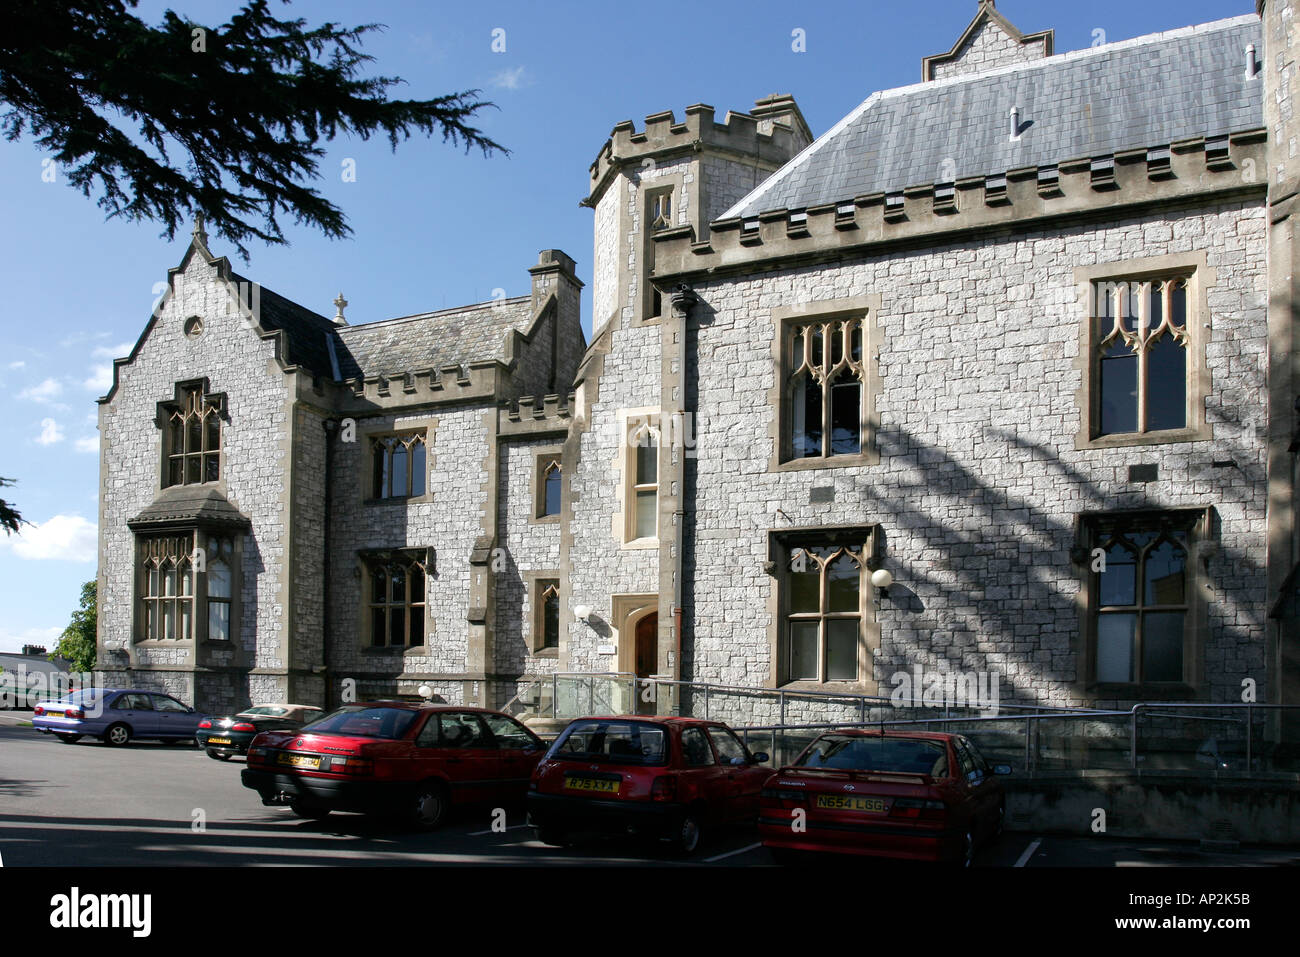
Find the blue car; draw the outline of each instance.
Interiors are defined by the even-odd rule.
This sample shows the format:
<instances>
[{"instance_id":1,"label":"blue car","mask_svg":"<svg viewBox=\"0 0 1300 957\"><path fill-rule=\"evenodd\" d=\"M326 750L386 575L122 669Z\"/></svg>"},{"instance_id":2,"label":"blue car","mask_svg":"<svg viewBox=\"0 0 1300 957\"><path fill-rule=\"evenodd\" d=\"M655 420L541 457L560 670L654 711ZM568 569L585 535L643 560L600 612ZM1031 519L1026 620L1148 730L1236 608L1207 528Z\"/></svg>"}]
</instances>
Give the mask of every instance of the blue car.
<instances>
[{"instance_id":1,"label":"blue car","mask_svg":"<svg viewBox=\"0 0 1300 957\"><path fill-rule=\"evenodd\" d=\"M84 736L98 737L105 744L121 747L133 739L192 742L200 721L207 717L168 695L151 690L95 688L74 692L60 699L39 702L34 709L32 723L37 731L53 735L64 744L74 744Z\"/></svg>"}]
</instances>

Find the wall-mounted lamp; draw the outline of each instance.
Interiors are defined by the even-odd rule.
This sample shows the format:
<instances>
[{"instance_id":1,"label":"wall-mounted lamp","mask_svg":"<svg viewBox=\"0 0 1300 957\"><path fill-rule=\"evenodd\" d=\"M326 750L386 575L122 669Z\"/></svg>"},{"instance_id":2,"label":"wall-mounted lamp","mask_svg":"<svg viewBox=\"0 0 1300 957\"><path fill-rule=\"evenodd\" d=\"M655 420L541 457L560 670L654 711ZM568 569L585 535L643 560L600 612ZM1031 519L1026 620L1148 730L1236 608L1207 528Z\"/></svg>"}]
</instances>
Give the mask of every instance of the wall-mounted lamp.
<instances>
[{"instance_id":1,"label":"wall-mounted lamp","mask_svg":"<svg viewBox=\"0 0 1300 957\"><path fill-rule=\"evenodd\" d=\"M426 684L422 684L417 690L420 696L427 701L432 700L434 692L432 688Z\"/></svg>"},{"instance_id":2,"label":"wall-mounted lamp","mask_svg":"<svg viewBox=\"0 0 1300 957\"><path fill-rule=\"evenodd\" d=\"M586 623L592 612L591 606L587 605L577 605L572 608L576 618Z\"/></svg>"},{"instance_id":3,"label":"wall-mounted lamp","mask_svg":"<svg viewBox=\"0 0 1300 957\"><path fill-rule=\"evenodd\" d=\"M881 598L888 598L888 589L893 583L893 575L886 569L880 568L872 572L870 580L873 587L878 591Z\"/></svg>"}]
</instances>

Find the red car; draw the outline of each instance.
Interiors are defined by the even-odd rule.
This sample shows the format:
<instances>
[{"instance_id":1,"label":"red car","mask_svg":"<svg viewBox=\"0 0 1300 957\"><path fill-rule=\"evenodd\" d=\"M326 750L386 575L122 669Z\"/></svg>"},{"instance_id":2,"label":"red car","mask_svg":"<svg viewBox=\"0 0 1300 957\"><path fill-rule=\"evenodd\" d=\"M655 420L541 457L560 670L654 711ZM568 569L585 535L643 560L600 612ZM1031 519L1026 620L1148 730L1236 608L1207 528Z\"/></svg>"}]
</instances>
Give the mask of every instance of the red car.
<instances>
[{"instance_id":1,"label":"red car","mask_svg":"<svg viewBox=\"0 0 1300 957\"><path fill-rule=\"evenodd\" d=\"M426 830L440 824L451 805L482 802L517 803L523 800L531 773L545 750L543 741L516 720L503 714L478 708L393 702L347 704L301 731L262 732L251 742L242 779L244 786L259 792L264 805L288 804L298 816L320 818L335 810L392 815Z\"/></svg>"},{"instance_id":2,"label":"red car","mask_svg":"<svg viewBox=\"0 0 1300 957\"><path fill-rule=\"evenodd\" d=\"M972 742L958 734L848 729L825 733L813 741L793 763L770 776L762 790L759 829L762 840L778 862L791 860L800 852L824 852L929 861L950 860L970 867L976 847L1001 833L1005 814L1005 793L996 776L1012 773L1008 765L989 766Z\"/></svg>"},{"instance_id":3,"label":"red car","mask_svg":"<svg viewBox=\"0 0 1300 957\"><path fill-rule=\"evenodd\" d=\"M534 772L527 797L528 813L542 843L565 846L574 832L599 832L637 835L671 842L680 853L695 852L707 830L727 824L752 824L757 815L760 788L772 771L758 765L769 759L765 753L752 754L731 730L719 722L677 717L617 716L576 719L563 731Z\"/></svg>"}]
</instances>

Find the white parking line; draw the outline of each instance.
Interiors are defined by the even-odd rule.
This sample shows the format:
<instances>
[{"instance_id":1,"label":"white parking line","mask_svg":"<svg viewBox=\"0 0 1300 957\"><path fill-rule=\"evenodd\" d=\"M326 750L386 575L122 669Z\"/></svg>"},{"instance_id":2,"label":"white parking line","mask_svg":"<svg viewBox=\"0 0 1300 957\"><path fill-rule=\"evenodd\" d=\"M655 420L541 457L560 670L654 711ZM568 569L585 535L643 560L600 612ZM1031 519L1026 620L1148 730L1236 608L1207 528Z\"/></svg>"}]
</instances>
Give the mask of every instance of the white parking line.
<instances>
[{"instance_id":1,"label":"white parking line","mask_svg":"<svg viewBox=\"0 0 1300 957\"><path fill-rule=\"evenodd\" d=\"M1042 839L1035 839L1026 849L1017 861L1014 867L1024 867L1037 850L1041 843Z\"/></svg>"},{"instance_id":2,"label":"white parking line","mask_svg":"<svg viewBox=\"0 0 1300 957\"><path fill-rule=\"evenodd\" d=\"M761 841L739 849L728 852L705 859L705 863L710 863L722 860L734 856L742 854L762 846Z\"/></svg>"},{"instance_id":3,"label":"white parking line","mask_svg":"<svg viewBox=\"0 0 1300 957\"><path fill-rule=\"evenodd\" d=\"M469 832L468 836L480 836L492 833L504 833L501 831L495 831L490 828L489 829L473 832ZM522 828L532 827L531 825L525 824L509 826L503 830L507 831Z\"/></svg>"}]
</instances>

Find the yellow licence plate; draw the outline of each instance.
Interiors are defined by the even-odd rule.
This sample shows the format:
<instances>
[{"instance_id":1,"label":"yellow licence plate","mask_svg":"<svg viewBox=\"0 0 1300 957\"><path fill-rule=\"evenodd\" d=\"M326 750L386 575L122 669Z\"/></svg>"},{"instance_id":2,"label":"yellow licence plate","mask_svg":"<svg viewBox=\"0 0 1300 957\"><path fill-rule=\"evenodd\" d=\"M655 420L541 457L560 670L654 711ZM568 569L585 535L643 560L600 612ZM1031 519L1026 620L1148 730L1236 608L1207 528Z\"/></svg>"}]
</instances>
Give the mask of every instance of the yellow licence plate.
<instances>
[{"instance_id":1,"label":"yellow licence plate","mask_svg":"<svg viewBox=\"0 0 1300 957\"><path fill-rule=\"evenodd\" d=\"M207 740L208 744L231 744L232 742L231 738L221 737L209 737Z\"/></svg>"},{"instance_id":2,"label":"yellow licence plate","mask_svg":"<svg viewBox=\"0 0 1300 957\"><path fill-rule=\"evenodd\" d=\"M278 756L277 763L281 765L285 765L298 768L313 769L319 769L321 758L288 754L282 754Z\"/></svg>"},{"instance_id":3,"label":"yellow licence plate","mask_svg":"<svg viewBox=\"0 0 1300 957\"><path fill-rule=\"evenodd\" d=\"M569 789L605 793L618 793L620 785L619 781L566 776L564 780L564 786Z\"/></svg>"},{"instance_id":4,"label":"yellow licence plate","mask_svg":"<svg viewBox=\"0 0 1300 957\"><path fill-rule=\"evenodd\" d=\"M886 803L883 799L857 796L828 795L817 795L815 803L815 807L828 809L858 811L874 813L883 813L887 810Z\"/></svg>"}]
</instances>

